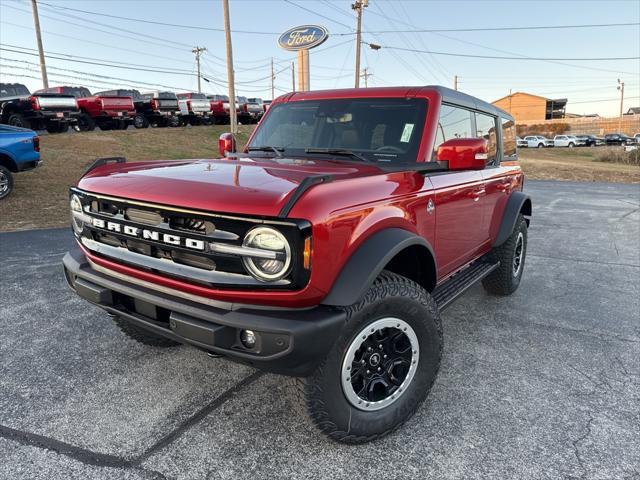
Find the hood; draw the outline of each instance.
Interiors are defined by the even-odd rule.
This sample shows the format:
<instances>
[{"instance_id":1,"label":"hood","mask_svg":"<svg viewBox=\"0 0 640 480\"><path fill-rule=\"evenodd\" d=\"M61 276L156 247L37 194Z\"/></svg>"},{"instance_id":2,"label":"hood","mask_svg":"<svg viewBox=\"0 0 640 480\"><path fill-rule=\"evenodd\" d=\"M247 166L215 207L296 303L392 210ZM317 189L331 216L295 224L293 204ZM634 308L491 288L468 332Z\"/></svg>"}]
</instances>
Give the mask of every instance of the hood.
<instances>
[{"instance_id":1,"label":"hood","mask_svg":"<svg viewBox=\"0 0 640 480\"><path fill-rule=\"evenodd\" d=\"M213 212L275 217L302 181L309 176L320 175L331 175L334 180L384 173L374 165L320 160L243 158L239 159L160 161L105 165L94 170L80 180L78 187L93 193L166 205Z\"/></svg>"}]
</instances>

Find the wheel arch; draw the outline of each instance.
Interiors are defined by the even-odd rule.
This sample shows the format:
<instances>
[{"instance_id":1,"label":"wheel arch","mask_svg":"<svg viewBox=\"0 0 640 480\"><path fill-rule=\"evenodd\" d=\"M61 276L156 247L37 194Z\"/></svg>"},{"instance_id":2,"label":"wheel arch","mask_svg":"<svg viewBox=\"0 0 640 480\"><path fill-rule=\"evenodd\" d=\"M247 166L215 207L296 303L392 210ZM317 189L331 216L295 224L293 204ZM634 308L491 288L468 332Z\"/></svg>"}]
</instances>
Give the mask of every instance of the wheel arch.
<instances>
[{"instance_id":1,"label":"wheel arch","mask_svg":"<svg viewBox=\"0 0 640 480\"><path fill-rule=\"evenodd\" d=\"M497 236L492 246L497 247L503 244L508 239L516 224L519 215L522 214L525 218L528 227L529 226L532 213L532 202L529 196L524 193L519 191L514 191L510 196L505 207Z\"/></svg>"},{"instance_id":2,"label":"wheel arch","mask_svg":"<svg viewBox=\"0 0 640 480\"><path fill-rule=\"evenodd\" d=\"M8 154L1 151L0 152L0 165L6 167L9 171L14 172L14 173L18 171L17 164L15 160Z\"/></svg>"},{"instance_id":3,"label":"wheel arch","mask_svg":"<svg viewBox=\"0 0 640 480\"><path fill-rule=\"evenodd\" d=\"M388 228L375 233L365 240L351 256L345 264L334 283L331 290L327 296L321 303L326 305L337 306L346 306L354 304L362 298L378 276L385 269L413 280L428 291L432 291L435 287L437 280L437 273L435 256L431 245L423 238L407 230L400 228Z\"/></svg>"}]
</instances>

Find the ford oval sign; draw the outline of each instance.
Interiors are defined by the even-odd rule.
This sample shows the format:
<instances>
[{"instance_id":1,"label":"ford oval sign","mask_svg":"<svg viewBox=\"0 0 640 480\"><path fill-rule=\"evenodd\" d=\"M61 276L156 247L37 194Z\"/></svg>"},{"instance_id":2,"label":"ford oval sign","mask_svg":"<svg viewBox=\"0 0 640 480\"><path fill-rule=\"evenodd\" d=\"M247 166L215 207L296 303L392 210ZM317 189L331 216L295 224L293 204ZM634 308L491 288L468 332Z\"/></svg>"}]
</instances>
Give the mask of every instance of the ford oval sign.
<instances>
[{"instance_id":1,"label":"ford oval sign","mask_svg":"<svg viewBox=\"0 0 640 480\"><path fill-rule=\"evenodd\" d=\"M328 37L328 30L324 27L316 25L303 25L290 29L282 34L278 39L278 43L281 48L294 51L311 49L323 43Z\"/></svg>"}]
</instances>

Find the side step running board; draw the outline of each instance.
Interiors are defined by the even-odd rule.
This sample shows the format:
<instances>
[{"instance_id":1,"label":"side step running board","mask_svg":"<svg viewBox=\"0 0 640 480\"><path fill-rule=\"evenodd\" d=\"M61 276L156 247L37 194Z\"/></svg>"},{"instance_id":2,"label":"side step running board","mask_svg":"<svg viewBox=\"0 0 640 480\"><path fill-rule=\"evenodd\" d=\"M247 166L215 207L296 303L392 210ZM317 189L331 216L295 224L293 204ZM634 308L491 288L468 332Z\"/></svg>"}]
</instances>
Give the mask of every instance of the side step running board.
<instances>
[{"instance_id":1,"label":"side step running board","mask_svg":"<svg viewBox=\"0 0 640 480\"><path fill-rule=\"evenodd\" d=\"M445 310L457 298L473 285L481 280L500 266L499 262L493 263L487 260L478 260L463 270L455 274L435 289L432 293L432 295L437 304L440 311Z\"/></svg>"}]
</instances>

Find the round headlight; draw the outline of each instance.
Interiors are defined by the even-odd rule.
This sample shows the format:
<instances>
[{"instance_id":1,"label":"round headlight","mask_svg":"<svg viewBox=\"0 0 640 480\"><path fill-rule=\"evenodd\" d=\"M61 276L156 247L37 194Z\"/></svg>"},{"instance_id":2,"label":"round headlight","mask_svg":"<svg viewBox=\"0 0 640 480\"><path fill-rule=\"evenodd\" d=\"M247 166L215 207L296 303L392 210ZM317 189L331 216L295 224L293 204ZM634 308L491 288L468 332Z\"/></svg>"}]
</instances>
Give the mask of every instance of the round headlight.
<instances>
[{"instance_id":1,"label":"round headlight","mask_svg":"<svg viewBox=\"0 0 640 480\"><path fill-rule=\"evenodd\" d=\"M84 227L82 204L78 196L74 194L71 198L70 202L71 214L71 221L73 229L75 233L80 234Z\"/></svg>"},{"instance_id":2,"label":"round headlight","mask_svg":"<svg viewBox=\"0 0 640 480\"><path fill-rule=\"evenodd\" d=\"M269 258L257 256L246 256L242 259L246 269L257 279L263 281L274 281L282 278L287 274L291 263L291 251L289 243L282 233L270 227L257 227L248 232L243 242L243 246L257 249L265 251ZM272 251L274 255L269 255Z\"/></svg>"}]
</instances>

